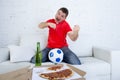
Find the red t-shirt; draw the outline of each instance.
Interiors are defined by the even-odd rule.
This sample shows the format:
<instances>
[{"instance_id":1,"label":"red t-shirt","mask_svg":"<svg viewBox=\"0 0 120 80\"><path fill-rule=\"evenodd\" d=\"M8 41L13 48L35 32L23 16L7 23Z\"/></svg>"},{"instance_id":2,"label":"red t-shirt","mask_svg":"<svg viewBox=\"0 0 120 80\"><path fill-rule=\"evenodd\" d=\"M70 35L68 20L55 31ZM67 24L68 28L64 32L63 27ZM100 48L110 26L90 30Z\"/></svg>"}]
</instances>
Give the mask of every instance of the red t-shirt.
<instances>
[{"instance_id":1,"label":"red t-shirt","mask_svg":"<svg viewBox=\"0 0 120 80\"><path fill-rule=\"evenodd\" d=\"M58 24L57 25L54 19L49 19L47 22L55 23L56 24L56 28L54 29L49 26L48 25L49 31L48 42L47 47L50 48L61 48L67 46L68 46L66 39L67 32L68 32L72 30L69 25L65 20L61 22Z\"/></svg>"}]
</instances>

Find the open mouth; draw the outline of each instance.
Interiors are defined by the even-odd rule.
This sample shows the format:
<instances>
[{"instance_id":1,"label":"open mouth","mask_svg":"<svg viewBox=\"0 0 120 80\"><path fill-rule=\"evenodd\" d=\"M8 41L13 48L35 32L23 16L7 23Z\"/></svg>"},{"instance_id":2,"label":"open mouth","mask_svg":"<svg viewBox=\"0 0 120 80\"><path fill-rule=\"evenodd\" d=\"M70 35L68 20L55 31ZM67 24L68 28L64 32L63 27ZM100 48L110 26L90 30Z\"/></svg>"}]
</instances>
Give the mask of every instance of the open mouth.
<instances>
[{"instance_id":1,"label":"open mouth","mask_svg":"<svg viewBox=\"0 0 120 80\"><path fill-rule=\"evenodd\" d=\"M58 18L55 19L58 21L60 21L60 19Z\"/></svg>"}]
</instances>

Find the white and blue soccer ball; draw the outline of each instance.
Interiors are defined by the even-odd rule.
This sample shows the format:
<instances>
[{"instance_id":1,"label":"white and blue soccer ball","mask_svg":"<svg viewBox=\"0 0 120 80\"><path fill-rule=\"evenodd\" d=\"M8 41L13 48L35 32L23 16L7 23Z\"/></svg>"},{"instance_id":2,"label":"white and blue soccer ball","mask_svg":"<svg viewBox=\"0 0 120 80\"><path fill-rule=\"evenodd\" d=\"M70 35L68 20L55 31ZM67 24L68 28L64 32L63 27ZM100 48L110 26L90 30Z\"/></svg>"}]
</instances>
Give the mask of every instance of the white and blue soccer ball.
<instances>
[{"instance_id":1,"label":"white and blue soccer ball","mask_svg":"<svg viewBox=\"0 0 120 80\"><path fill-rule=\"evenodd\" d=\"M49 55L48 53L49 60L53 62L54 63L58 63L62 62L63 58L63 54L64 55L61 49L57 48L50 50Z\"/></svg>"}]
</instances>

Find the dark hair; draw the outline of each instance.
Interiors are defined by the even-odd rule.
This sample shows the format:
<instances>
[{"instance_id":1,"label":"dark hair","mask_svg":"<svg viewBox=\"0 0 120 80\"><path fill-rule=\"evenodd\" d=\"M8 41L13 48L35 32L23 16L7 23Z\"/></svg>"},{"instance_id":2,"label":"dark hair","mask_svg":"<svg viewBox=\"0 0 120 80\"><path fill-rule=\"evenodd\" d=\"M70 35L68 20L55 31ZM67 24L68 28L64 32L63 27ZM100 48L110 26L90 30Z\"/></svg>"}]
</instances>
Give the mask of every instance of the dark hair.
<instances>
[{"instance_id":1,"label":"dark hair","mask_svg":"<svg viewBox=\"0 0 120 80\"><path fill-rule=\"evenodd\" d=\"M65 16L67 17L69 12L67 8L63 7L58 10L60 10L67 15Z\"/></svg>"}]
</instances>

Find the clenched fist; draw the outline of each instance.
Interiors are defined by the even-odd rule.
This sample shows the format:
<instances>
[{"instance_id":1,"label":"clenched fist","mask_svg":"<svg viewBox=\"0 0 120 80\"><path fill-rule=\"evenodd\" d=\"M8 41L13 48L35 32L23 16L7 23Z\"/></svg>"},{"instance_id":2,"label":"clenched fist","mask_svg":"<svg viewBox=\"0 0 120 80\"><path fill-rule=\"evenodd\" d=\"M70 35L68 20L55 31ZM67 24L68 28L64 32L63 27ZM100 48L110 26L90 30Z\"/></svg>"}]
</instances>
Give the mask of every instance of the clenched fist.
<instances>
[{"instance_id":1,"label":"clenched fist","mask_svg":"<svg viewBox=\"0 0 120 80\"><path fill-rule=\"evenodd\" d=\"M76 31L78 32L80 29L79 25L75 25L73 28L73 31L77 32Z\"/></svg>"},{"instance_id":2,"label":"clenched fist","mask_svg":"<svg viewBox=\"0 0 120 80\"><path fill-rule=\"evenodd\" d=\"M49 26L54 29L56 28L56 24L52 23L48 23Z\"/></svg>"}]
</instances>

